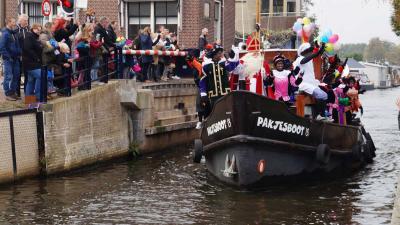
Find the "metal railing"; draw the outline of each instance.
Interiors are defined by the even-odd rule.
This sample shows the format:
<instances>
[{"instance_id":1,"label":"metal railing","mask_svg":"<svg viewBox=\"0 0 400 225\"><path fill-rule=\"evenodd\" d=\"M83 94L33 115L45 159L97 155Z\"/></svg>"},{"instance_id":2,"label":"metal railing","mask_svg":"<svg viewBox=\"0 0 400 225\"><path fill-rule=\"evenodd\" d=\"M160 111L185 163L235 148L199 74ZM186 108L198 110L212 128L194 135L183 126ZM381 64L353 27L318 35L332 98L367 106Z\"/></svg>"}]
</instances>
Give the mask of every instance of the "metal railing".
<instances>
[{"instance_id":1,"label":"metal railing","mask_svg":"<svg viewBox=\"0 0 400 225\"><path fill-rule=\"evenodd\" d=\"M122 54L122 49L118 48L113 55L107 54L102 55L103 62L99 66L99 71L102 70L102 75L97 78L96 80L92 80L91 73L93 66L91 62L92 58L90 56L74 59L74 64L80 68L74 71L70 68L61 67L62 75L54 78L53 82L63 83L62 88L58 88L57 91L59 93L63 96L68 97L72 96L72 88L78 88L78 90L91 90L92 86L92 82L97 81L108 83L109 79L113 77L117 79L122 79L123 74L122 67L123 69ZM48 89L48 76L49 66L42 66L41 71L41 84L39 97L38 102L43 103L47 103ZM113 63L115 66L115 70L110 71L109 67Z\"/></svg>"},{"instance_id":2,"label":"metal railing","mask_svg":"<svg viewBox=\"0 0 400 225\"><path fill-rule=\"evenodd\" d=\"M62 88L57 89L57 93L62 93L63 96L68 97L72 96L72 88L78 88L78 90L91 90L92 86L92 82L99 81L106 83L108 83L109 79L124 79L124 69L125 67L123 57L129 55L155 55L177 57L184 57L189 53L185 51L157 51L147 50L145 51L127 50L117 47L113 53L103 55L103 61L98 68L103 72L101 76L94 80L91 77L91 71L93 67L90 56L82 58L75 59L73 63L79 64L81 69L73 71L62 67L62 76L57 77L52 81L63 81ZM48 66L42 66L41 71L41 81L40 96L37 102L43 103L47 103L48 87ZM112 63L114 67L111 71L109 67Z\"/></svg>"}]
</instances>

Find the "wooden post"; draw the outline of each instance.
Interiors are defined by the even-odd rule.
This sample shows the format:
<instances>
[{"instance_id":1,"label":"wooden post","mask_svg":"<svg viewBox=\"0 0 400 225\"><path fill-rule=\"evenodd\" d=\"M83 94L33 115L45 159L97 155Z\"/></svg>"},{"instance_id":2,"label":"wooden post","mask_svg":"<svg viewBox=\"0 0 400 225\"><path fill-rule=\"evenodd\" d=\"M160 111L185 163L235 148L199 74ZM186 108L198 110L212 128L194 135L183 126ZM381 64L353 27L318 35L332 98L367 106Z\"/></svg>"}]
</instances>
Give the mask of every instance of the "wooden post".
<instances>
[{"instance_id":1,"label":"wooden post","mask_svg":"<svg viewBox=\"0 0 400 225\"><path fill-rule=\"evenodd\" d=\"M260 21L260 9L261 7L260 0L256 0L256 23L260 23L261 19Z\"/></svg>"},{"instance_id":2,"label":"wooden post","mask_svg":"<svg viewBox=\"0 0 400 225\"><path fill-rule=\"evenodd\" d=\"M261 29L261 14L260 16L261 11L261 7L260 0L256 0L256 24L259 24L260 25L260 29ZM261 49L261 45L260 30L258 30L256 32L256 38L258 41L258 45L256 46L256 50L260 50Z\"/></svg>"}]
</instances>

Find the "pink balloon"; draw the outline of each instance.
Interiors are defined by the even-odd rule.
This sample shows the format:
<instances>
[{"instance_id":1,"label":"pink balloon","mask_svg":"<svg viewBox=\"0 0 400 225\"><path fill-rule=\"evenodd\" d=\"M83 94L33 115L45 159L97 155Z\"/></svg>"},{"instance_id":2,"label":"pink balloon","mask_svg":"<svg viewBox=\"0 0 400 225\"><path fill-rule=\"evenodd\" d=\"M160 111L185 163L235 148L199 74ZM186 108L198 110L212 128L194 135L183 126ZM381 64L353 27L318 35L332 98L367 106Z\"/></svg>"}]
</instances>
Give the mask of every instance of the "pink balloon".
<instances>
[{"instance_id":1,"label":"pink balloon","mask_svg":"<svg viewBox=\"0 0 400 225\"><path fill-rule=\"evenodd\" d=\"M339 40L339 36L336 34L332 35L329 39L329 42L333 44L334 44Z\"/></svg>"},{"instance_id":2,"label":"pink balloon","mask_svg":"<svg viewBox=\"0 0 400 225\"><path fill-rule=\"evenodd\" d=\"M303 31L301 30L300 29L297 33L298 38L299 37L302 37L303 35Z\"/></svg>"}]
</instances>

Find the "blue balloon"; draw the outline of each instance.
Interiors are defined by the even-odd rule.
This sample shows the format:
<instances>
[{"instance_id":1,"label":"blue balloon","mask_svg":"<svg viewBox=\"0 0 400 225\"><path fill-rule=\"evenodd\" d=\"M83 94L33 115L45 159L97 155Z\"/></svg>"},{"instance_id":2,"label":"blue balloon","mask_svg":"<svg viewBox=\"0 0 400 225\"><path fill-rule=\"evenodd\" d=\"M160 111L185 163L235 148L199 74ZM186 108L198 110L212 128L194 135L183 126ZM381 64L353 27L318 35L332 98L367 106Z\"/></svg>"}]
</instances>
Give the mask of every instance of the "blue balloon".
<instances>
[{"instance_id":1,"label":"blue balloon","mask_svg":"<svg viewBox=\"0 0 400 225\"><path fill-rule=\"evenodd\" d=\"M321 35L321 40L320 41L324 43L328 43L329 42L329 38L325 35L323 35L322 37Z\"/></svg>"},{"instance_id":2,"label":"blue balloon","mask_svg":"<svg viewBox=\"0 0 400 225\"><path fill-rule=\"evenodd\" d=\"M328 42L329 40L329 39L333 34L332 30L331 29L327 29L324 31L324 35L328 37Z\"/></svg>"},{"instance_id":3,"label":"blue balloon","mask_svg":"<svg viewBox=\"0 0 400 225\"><path fill-rule=\"evenodd\" d=\"M302 28L302 24L297 22L296 22L293 27L293 30L297 32L301 30Z\"/></svg>"}]
</instances>

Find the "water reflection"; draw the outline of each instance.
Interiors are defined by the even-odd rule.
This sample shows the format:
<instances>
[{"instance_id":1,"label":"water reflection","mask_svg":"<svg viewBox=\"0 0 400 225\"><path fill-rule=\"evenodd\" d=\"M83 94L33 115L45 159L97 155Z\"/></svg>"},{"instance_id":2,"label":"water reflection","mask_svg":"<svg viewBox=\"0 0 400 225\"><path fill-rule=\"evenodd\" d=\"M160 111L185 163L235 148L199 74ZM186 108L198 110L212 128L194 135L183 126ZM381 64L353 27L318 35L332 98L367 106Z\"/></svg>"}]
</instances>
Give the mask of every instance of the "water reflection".
<instances>
[{"instance_id":1,"label":"water reflection","mask_svg":"<svg viewBox=\"0 0 400 225\"><path fill-rule=\"evenodd\" d=\"M190 151L186 149L170 151L163 154L145 157L137 161L117 162L92 168L66 175L44 179L32 179L13 186L0 186L0 223L21 224L389 224L397 175L399 156L399 134L397 130L397 112L394 107L394 99L400 95L400 89L368 92L362 99L366 113L363 119L367 129L375 140L378 151L376 162L363 170L349 177L332 179L321 181L293 182L289 185L276 185L262 190L250 191L238 190L221 184L206 172L204 164L198 165L192 164Z\"/></svg>"}]
</instances>

